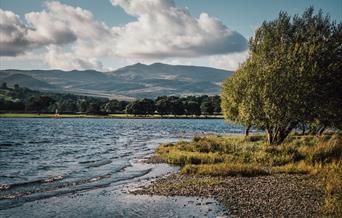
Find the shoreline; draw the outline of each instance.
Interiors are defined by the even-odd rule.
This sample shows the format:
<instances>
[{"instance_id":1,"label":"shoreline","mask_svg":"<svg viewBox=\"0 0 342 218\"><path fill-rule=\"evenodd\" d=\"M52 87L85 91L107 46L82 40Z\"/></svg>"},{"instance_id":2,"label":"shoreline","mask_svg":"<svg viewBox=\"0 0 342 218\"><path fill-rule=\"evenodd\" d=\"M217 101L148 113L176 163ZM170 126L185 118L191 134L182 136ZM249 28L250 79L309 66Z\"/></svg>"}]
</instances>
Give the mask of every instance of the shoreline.
<instances>
[{"instance_id":1,"label":"shoreline","mask_svg":"<svg viewBox=\"0 0 342 218\"><path fill-rule=\"evenodd\" d=\"M214 199L224 206L224 215L235 217L254 217L258 216L267 217L316 217L321 215L321 209L324 194L319 189L320 184L317 184L317 179L309 175L292 175L282 174L262 176L248 177L232 176L222 177L191 175L185 175L178 172L165 176L160 177L146 184L142 184L129 192L136 195L163 196L169 197L182 196L187 197L210 198Z\"/></svg>"},{"instance_id":2,"label":"shoreline","mask_svg":"<svg viewBox=\"0 0 342 218\"><path fill-rule=\"evenodd\" d=\"M34 118L55 119L72 119L76 118L79 119L209 119L207 120L214 119L223 119L222 115L204 116L195 117L187 116L162 116L158 115L148 116L143 116L139 115L135 116L130 114L117 114L101 115L71 114L62 114L57 117L56 118L54 114L28 114L22 113L24 114L14 113L2 113L4 114L0 114L0 118Z\"/></svg>"}]
</instances>

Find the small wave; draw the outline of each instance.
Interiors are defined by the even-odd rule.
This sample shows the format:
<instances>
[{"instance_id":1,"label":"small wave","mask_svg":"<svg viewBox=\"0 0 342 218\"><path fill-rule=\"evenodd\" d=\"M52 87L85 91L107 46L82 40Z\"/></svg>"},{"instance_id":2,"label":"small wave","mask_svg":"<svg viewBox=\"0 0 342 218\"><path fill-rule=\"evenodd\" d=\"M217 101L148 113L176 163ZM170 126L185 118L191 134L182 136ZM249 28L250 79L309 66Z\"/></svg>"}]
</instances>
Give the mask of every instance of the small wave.
<instances>
[{"instance_id":1,"label":"small wave","mask_svg":"<svg viewBox=\"0 0 342 218\"><path fill-rule=\"evenodd\" d=\"M119 157L119 158L126 157L133 154L133 152L126 152L128 153L121 154Z\"/></svg>"},{"instance_id":2,"label":"small wave","mask_svg":"<svg viewBox=\"0 0 342 218\"><path fill-rule=\"evenodd\" d=\"M52 167L51 166L43 165L42 166L38 166L37 169L40 170L48 170Z\"/></svg>"},{"instance_id":3,"label":"small wave","mask_svg":"<svg viewBox=\"0 0 342 218\"><path fill-rule=\"evenodd\" d=\"M96 162L93 163L88 165L87 167L90 168L103 166L108 164L112 163L112 160L105 160Z\"/></svg>"},{"instance_id":4,"label":"small wave","mask_svg":"<svg viewBox=\"0 0 342 218\"><path fill-rule=\"evenodd\" d=\"M126 168L131 167L133 166L130 164L128 165L126 165L119 168L113 171L113 173L121 172L125 170Z\"/></svg>"},{"instance_id":5,"label":"small wave","mask_svg":"<svg viewBox=\"0 0 342 218\"><path fill-rule=\"evenodd\" d=\"M64 177L60 175L58 176L54 176L46 178L48 179L46 179L42 181L46 183L57 181L65 179L64 178Z\"/></svg>"},{"instance_id":6,"label":"small wave","mask_svg":"<svg viewBox=\"0 0 342 218\"><path fill-rule=\"evenodd\" d=\"M87 164L96 162L96 160L89 160L87 161L83 161L77 162L80 164Z\"/></svg>"},{"instance_id":7,"label":"small wave","mask_svg":"<svg viewBox=\"0 0 342 218\"><path fill-rule=\"evenodd\" d=\"M63 156L71 154L74 154L80 151L76 150L70 150L72 151L68 150L70 151L65 151L61 153L60 153L56 156Z\"/></svg>"},{"instance_id":8,"label":"small wave","mask_svg":"<svg viewBox=\"0 0 342 218\"><path fill-rule=\"evenodd\" d=\"M0 147L10 147L16 144L8 143L0 143Z\"/></svg>"},{"instance_id":9,"label":"small wave","mask_svg":"<svg viewBox=\"0 0 342 218\"><path fill-rule=\"evenodd\" d=\"M10 185L6 184L0 184L0 191L9 189L10 187Z\"/></svg>"},{"instance_id":10,"label":"small wave","mask_svg":"<svg viewBox=\"0 0 342 218\"><path fill-rule=\"evenodd\" d=\"M0 188L0 190L5 190L19 187L23 187L33 185L41 184L45 183L49 183L62 180L64 179L64 176L60 175L56 175L58 176L51 176L47 178L44 179L34 180L26 182L17 183L9 184L5 184L3 189Z\"/></svg>"}]
</instances>

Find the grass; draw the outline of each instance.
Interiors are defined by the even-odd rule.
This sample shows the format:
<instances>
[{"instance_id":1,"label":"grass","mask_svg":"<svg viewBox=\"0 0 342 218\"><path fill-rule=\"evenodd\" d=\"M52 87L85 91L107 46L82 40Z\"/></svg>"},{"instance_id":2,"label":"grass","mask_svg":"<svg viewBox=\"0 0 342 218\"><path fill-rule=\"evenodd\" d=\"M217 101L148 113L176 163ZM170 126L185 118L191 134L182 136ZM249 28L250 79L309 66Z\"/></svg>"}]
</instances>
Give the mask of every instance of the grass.
<instances>
[{"instance_id":1,"label":"grass","mask_svg":"<svg viewBox=\"0 0 342 218\"><path fill-rule=\"evenodd\" d=\"M318 184L323 184L323 191L325 194L325 201L322 209L325 215L333 217L342 217L342 133L337 133L333 134L329 134L319 137L310 135L304 136L290 135L283 144L276 146L267 145L264 135L256 135L246 138L243 136L227 136L211 135L200 137L194 137L192 141L182 141L175 143L162 144L157 148L155 156L153 158L167 163L180 165L182 174L200 175L211 176L214 178L218 176L263 176L273 174L306 174L317 178Z\"/></svg>"},{"instance_id":2,"label":"grass","mask_svg":"<svg viewBox=\"0 0 342 218\"><path fill-rule=\"evenodd\" d=\"M107 118L128 119L222 119L224 118L220 115L204 116L195 117L182 115L177 116L169 115L162 116L155 114L157 115L148 115L148 116L128 114L117 114L99 115L77 114L60 114L59 118ZM39 114L41 115L30 113L0 113L0 118L54 118L54 114Z\"/></svg>"},{"instance_id":3,"label":"grass","mask_svg":"<svg viewBox=\"0 0 342 218\"><path fill-rule=\"evenodd\" d=\"M329 165L324 168L323 175L322 173L324 184L325 200L323 208L324 215L325 214L332 217L342 217L342 161L340 161Z\"/></svg>"},{"instance_id":4,"label":"grass","mask_svg":"<svg viewBox=\"0 0 342 218\"><path fill-rule=\"evenodd\" d=\"M236 175L245 176L267 175L271 174L267 171L267 170L260 166L248 164L234 164L221 163L217 164L212 164L190 165L186 165L186 166L182 168L181 173L186 174L208 175L215 176L238 176Z\"/></svg>"}]
</instances>

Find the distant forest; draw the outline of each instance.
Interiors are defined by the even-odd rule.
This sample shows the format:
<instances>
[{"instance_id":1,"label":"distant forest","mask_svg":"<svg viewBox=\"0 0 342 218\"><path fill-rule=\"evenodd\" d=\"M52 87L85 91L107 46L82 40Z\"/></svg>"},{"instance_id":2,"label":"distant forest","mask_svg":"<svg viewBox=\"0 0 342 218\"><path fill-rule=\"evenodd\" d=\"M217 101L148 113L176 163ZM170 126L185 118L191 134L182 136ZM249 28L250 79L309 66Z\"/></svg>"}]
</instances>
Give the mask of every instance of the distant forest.
<instances>
[{"instance_id":1,"label":"distant forest","mask_svg":"<svg viewBox=\"0 0 342 218\"><path fill-rule=\"evenodd\" d=\"M62 93L44 92L32 90L16 85L12 88L8 87L6 83L3 83L0 88L0 113L10 112L21 113L47 113L74 114L78 113L91 114L118 114L149 115L158 114L162 116L167 115L187 115L185 116L216 115L221 114L220 100L220 96L206 96L208 95L183 97L173 96L161 96L154 99L148 99L146 98L133 101L121 101L112 99L74 95L66 93Z\"/></svg>"}]
</instances>

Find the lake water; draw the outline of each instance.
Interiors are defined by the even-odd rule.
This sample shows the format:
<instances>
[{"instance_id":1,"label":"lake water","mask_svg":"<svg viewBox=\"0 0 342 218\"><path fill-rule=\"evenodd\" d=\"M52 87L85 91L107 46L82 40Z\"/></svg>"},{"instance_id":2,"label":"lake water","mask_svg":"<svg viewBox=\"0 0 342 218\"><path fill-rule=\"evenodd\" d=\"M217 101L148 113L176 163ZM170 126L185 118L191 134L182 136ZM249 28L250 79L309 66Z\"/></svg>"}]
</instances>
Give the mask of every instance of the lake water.
<instances>
[{"instance_id":1,"label":"lake water","mask_svg":"<svg viewBox=\"0 0 342 218\"><path fill-rule=\"evenodd\" d=\"M140 161L152 153L159 143L176 141L183 139L189 139L195 135L212 133L219 134L242 133L242 127L228 125L222 120L162 119L0 119L0 217L7 217L111 217L170 217L213 216L221 210L220 205L210 206L210 213L205 211L208 206L196 207L185 202L195 202L189 198L181 198L175 199L163 197L133 196L122 192L122 187L147 179L176 171L177 168L164 164L158 165L144 164Z\"/></svg>"}]
</instances>

